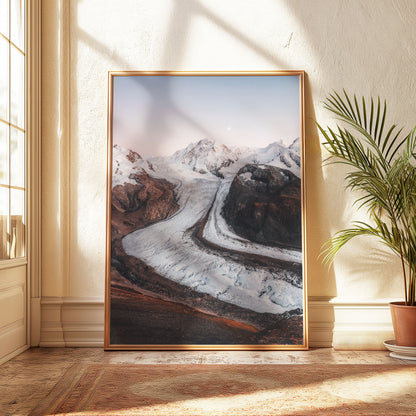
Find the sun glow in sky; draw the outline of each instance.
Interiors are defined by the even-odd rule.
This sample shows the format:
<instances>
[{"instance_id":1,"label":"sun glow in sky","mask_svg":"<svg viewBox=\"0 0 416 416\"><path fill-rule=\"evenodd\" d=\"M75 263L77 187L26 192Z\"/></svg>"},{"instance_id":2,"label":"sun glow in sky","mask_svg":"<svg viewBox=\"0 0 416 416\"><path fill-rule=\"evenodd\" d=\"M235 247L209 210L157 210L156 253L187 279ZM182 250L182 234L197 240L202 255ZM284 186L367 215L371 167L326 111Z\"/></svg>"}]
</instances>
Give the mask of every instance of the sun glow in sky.
<instances>
[{"instance_id":1,"label":"sun glow in sky","mask_svg":"<svg viewBox=\"0 0 416 416\"><path fill-rule=\"evenodd\" d=\"M228 145L255 147L263 147L278 140L288 145L301 135L300 93L300 83L299 76L266 76L262 75L240 76L209 76L205 75L191 76L128 75L130 76L113 76L113 143L136 151L143 156L167 156L191 143L206 138Z\"/></svg>"}]
</instances>

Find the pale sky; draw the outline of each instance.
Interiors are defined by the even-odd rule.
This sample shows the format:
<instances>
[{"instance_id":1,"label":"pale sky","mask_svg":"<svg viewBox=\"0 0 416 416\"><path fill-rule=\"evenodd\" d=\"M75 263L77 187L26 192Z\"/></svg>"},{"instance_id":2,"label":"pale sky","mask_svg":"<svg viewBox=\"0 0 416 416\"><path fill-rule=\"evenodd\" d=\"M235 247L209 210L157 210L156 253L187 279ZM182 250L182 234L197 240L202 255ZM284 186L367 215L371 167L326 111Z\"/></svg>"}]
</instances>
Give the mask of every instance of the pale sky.
<instances>
[{"instance_id":1,"label":"pale sky","mask_svg":"<svg viewBox=\"0 0 416 416\"><path fill-rule=\"evenodd\" d=\"M136 151L143 156L164 156L169 155L193 142L206 138L214 140L221 144L252 147L264 147L273 142L278 141L289 144L300 135L301 126L300 111L300 87L299 76L173 76L142 76L113 76L113 143Z\"/></svg>"}]
</instances>

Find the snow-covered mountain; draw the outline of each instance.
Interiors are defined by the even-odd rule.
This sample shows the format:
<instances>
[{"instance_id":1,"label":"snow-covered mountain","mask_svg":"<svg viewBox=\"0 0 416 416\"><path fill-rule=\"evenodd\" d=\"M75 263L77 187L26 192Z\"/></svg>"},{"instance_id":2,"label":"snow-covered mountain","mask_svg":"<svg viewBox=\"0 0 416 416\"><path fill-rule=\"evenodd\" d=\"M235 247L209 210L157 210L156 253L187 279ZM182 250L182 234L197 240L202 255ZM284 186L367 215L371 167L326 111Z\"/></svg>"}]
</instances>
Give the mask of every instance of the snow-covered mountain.
<instances>
[{"instance_id":1,"label":"snow-covered mountain","mask_svg":"<svg viewBox=\"0 0 416 416\"><path fill-rule=\"evenodd\" d=\"M234 174L243 166L247 164L266 164L291 170L295 175L300 176L300 165L301 161L300 152L300 139L296 138L291 145L287 147L277 142L274 142L263 148L255 148L228 146L216 144L213 140L205 139L189 144L185 149L177 150L170 159L172 163L176 163L186 168L198 173L205 174L209 173L222 178L230 174Z\"/></svg>"},{"instance_id":2,"label":"snow-covered mountain","mask_svg":"<svg viewBox=\"0 0 416 416\"><path fill-rule=\"evenodd\" d=\"M138 154L138 153L132 150L128 149L125 148L117 144L116 143L113 147L113 159L116 160L121 159L125 159L132 164L143 158Z\"/></svg>"},{"instance_id":3,"label":"snow-covered mountain","mask_svg":"<svg viewBox=\"0 0 416 416\"><path fill-rule=\"evenodd\" d=\"M139 174L145 171L152 172L154 169L150 161L143 158L136 152L130 149L125 148L117 144L113 145L113 146L113 158L112 165L113 163L112 180L112 188L118 185L122 185L126 183L130 183L133 184L137 182L130 175Z\"/></svg>"},{"instance_id":4,"label":"snow-covered mountain","mask_svg":"<svg viewBox=\"0 0 416 416\"><path fill-rule=\"evenodd\" d=\"M122 185L125 183L135 183L129 177L131 173L135 172L137 169L136 165L138 161L142 160L141 156L136 152L125 148L117 144L113 145L113 153L112 188L118 185Z\"/></svg>"},{"instance_id":5,"label":"snow-covered mountain","mask_svg":"<svg viewBox=\"0 0 416 416\"><path fill-rule=\"evenodd\" d=\"M214 140L204 139L195 143L191 143L184 149L179 150L172 155L171 160L179 164L183 165L196 172L203 174L210 173L216 176L222 177L221 169L228 167L236 162L241 157L241 150L238 148L231 148L221 144L221 145L216 144Z\"/></svg>"},{"instance_id":6,"label":"snow-covered mountain","mask_svg":"<svg viewBox=\"0 0 416 416\"><path fill-rule=\"evenodd\" d=\"M242 167L247 164L266 164L290 170L299 177L301 160L300 151L300 139L297 138L287 147L280 143L274 142L263 148L256 148L229 146L218 144L213 140L205 139L190 143L187 147L179 150L169 157L155 157L143 158L136 152L124 148L117 144L113 146L113 181L115 177L127 179L131 170L153 170L153 163L161 162L176 165L180 168L192 171L201 174L210 174L222 178L227 175L234 174Z\"/></svg>"}]
</instances>

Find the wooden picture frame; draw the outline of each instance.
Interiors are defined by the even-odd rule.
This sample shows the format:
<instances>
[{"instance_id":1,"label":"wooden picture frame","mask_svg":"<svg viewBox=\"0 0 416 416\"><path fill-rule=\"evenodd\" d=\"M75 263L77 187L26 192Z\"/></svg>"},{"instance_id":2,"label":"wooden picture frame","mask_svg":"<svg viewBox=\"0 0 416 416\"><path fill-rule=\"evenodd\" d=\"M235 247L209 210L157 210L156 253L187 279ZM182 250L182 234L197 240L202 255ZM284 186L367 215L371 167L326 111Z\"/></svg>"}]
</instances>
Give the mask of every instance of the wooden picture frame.
<instances>
[{"instance_id":1,"label":"wooden picture frame","mask_svg":"<svg viewBox=\"0 0 416 416\"><path fill-rule=\"evenodd\" d=\"M223 72L140 72L109 72L108 101L107 251L105 313L105 350L161 350L184 349L219 350L308 349L306 279L305 196L304 71Z\"/></svg>"}]
</instances>

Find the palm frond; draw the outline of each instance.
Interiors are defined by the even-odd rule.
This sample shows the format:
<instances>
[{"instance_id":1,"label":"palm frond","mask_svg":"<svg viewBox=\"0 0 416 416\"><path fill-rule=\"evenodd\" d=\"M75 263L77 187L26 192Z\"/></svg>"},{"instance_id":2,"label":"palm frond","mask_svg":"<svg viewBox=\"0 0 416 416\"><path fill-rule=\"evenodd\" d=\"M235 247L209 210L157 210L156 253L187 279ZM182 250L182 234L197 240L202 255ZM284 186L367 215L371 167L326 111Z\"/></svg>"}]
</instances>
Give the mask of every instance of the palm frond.
<instances>
[{"instance_id":1,"label":"palm frond","mask_svg":"<svg viewBox=\"0 0 416 416\"><path fill-rule=\"evenodd\" d=\"M368 235L372 236L381 237L384 233L385 240L385 244L389 245L390 239L388 229L379 229L367 224L363 222L355 222L353 227L337 232L333 237L323 244L321 254L323 263L332 263L337 253L352 239L358 236Z\"/></svg>"},{"instance_id":2,"label":"palm frond","mask_svg":"<svg viewBox=\"0 0 416 416\"><path fill-rule=\"evenodd\" d=\"M406 139L401 137L401 129L393 137L392 135L397 126L393 125L389 128L387 134L383 135L386 121L387 109L386 101L381 102L378 97L376 105L372 97L370 100L370 113L367 118L367 105L364 97L362 97L361 109L357 99L354 95L354 107L351 100L345 90L343 90L344 98L334 91L324 102L324 108L334 114L338 120L345 122L360 134L367 144L377 152L381 152L383 163L389 159L391 161Z\"/></svg>"},{"instance_id":3,"label":"palm frond","mask_svg":"<svg viewBox=\"0 0 416 416\"><path fill-rule=\"evenodd\" d=\"M317 123L318 128L325 140L323 144L329 153L323 164L335 164L340 163L348 166L349 170L346 176L346 188L360 193L355 202L360 208L366 208L372 223L355 222L352 227L338 232L322 246L321 255L325 263L332 262L341 248L356 236L363 235L374 236L386 245L401 258L404 280L406 302L416 305L416 128L406 135L402 135L403 129L394 124L386 128L387 106L385 101L363 98L359 99L355 95L351 99L344 89L341 94L333 90L324 103L324 108L331 112L343 125L325 129Z\"/></svg>"}]
</instances>

